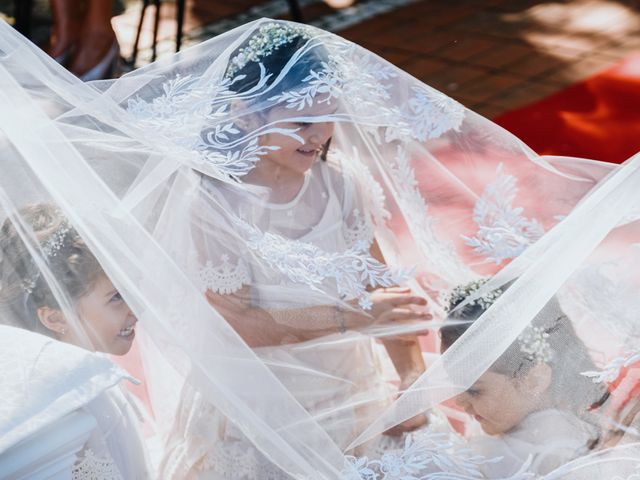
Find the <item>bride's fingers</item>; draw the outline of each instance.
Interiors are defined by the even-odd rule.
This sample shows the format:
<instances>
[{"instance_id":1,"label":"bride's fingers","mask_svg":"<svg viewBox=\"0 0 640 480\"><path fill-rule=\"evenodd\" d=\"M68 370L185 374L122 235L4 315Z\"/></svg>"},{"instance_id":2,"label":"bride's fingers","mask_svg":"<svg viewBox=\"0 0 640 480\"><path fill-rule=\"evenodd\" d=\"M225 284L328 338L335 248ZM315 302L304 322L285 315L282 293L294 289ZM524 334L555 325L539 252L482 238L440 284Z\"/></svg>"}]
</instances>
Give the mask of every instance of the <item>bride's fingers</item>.
<instances>
[{"instance_id":1,"label":"bride's fingers","mask_svg":"<svg viewBox=\"0 0 640 480\"><path fill-rule=\"evenodd\" d=\"M407 293L411 291L411 287L405 287L395 286L393 287L386 287L381 289L383 292L388 293Z\"/></svg>"},{"instance_id":2,"label":"bride's fingers","mask_svg":"<svg viewBox=\"0 0 640 480\"><path fill-rule=\"evenodd\" d=\"M388 321L392 321L399 322L412 320L416 321L432 319L432 315L425 312L416 312L408 308L396 307L389 311L384 316Z\"/></svg>"},{"instance_id":3,"label":"bride's fingers","mask_svg":"<svg viewBox=\"0 0 640 480\"><path fill-rule=\"evenodd\" d=\"M408 305L424 306L427 304L427 300L422 297L414 295L390 295L390 303L395 306Z\"/></svg>"}]
</instances>

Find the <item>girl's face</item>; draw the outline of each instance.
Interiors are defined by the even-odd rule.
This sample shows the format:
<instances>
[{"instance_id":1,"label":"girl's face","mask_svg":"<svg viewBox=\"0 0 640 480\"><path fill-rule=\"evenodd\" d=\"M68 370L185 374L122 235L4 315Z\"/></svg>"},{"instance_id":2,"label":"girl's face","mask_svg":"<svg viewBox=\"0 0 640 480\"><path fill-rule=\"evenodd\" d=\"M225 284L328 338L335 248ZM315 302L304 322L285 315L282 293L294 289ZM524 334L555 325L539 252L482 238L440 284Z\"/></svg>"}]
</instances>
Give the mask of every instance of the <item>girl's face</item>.
<instances>
[{"instance_id":1,"label":"girl's face","mask_svg":"<svg viewBox=\"0 0 640 480\"><path fill-rule=\"evenodd\" d=\"M115 355L124 355L130 350L135 334L134 326L138 321L106 275L99 276L89 291L76 302L76 310L87 336L96 350Z\"/></svg>"},{"instance_id":2,"label":"girl's face","mask_svg":"<svg viewBox=\"0 0 640 480\"><path fill-rule=\"evenodd\" d=\"M303 174L311 168L321 153L324 146L333 134L334 122L290 122L291 117L316 117L333 114L336 109L335 105L315 104L300 111L278 107L268 111L264 122L278 128L297 129L296 134L302 138L302 142L289 136L277 133L272 133L261 136L259 142L261 146L277 146L279 150L273 150L261 157L261 162L269 162L275 167L299 174Z\"/></svg>"},{"instance_id":3,"label":"girl's face","mask_svg":"<svg viewBox=\"0 0 640 480\"><path fill-rule=\"evenodd\" d=\"M479 422L484 432L490 435L500 435L508 432L517 426L528 415L534 411L538 403L536 394L524 388L521 380L512 378L508 376L490 371L486 371L473 386L463 393L455 397L455 401L468 414Z\"/></svg>"}]
</instances>

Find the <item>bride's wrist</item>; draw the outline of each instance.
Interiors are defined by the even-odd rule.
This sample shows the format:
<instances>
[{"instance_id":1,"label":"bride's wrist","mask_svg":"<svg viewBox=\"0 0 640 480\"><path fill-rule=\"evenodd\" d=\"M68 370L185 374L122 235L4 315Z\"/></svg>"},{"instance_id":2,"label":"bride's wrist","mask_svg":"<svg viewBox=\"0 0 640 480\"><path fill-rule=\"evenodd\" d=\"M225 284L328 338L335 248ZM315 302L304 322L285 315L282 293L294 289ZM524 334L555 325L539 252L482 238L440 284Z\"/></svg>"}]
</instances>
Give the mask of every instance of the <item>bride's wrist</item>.
<instances>
[{"instance_id":1,"label":"bride's wrist","mask_svg":"<svg viewBox=\"0 0 640 480\"><path fill-rule=\"evenodd\" d=\"M345 312L345 324L349 330L358 330L366 328L371 326L374 322L373 318L365 314L357 312Z\"/></svg>"}]
</instances>

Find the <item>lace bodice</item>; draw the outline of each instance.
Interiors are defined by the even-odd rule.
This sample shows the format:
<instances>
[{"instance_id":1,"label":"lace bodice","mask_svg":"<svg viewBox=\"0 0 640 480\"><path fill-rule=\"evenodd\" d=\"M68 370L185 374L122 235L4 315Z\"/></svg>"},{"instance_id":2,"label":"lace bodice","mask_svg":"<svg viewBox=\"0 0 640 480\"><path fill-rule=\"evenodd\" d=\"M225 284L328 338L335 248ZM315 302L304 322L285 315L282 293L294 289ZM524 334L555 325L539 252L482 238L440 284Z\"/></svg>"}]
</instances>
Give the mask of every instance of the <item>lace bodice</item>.
<instances>
[{"instance_id":1,"label":"lace bodice","mask_svg":"<svg viewBox=\"0 0 640 480\"><path fill-rule=\"evenodd\" d=\"M308 243L327 253L342 252L358 246L365 252L372 243L374 232L371 216L352 174L339 171L339 167L329 162L318 161L307 174L299 192L287 203L274 203L263 200L259 195L255 197L236 187L204 180L209 195L225 205L225 209L258 231L279 235L290 241ZM202 249L197 265L197 280L203 290L210 289L222 294L232 293L247 285L251 285L255 295L260 295L261 287L268 289L269 285L296 287L300 282L292 281L292 276L279 273L273 268L256 268L256 263L262 261L251 252L241 250L240 244L225 232L217 234L211 232L201 242ZM322 286L329 292L336 292L336 286L328 279ZM207 203L206 199L199 204L198 211L200 215L206 215ZM304 289L308 291L307 285L299 285ZM273 249L281 248L274 244Z\"/></svg>"},{"instance_id":2,"label":"lace bodice","mask_svg":"<svg viewBox=\"0 0 640 480\"><path fill-rule=\"evenodd\" d=\"M99 456L95 454L91 448L87 448L82 453L73 468L72 473L72 480L124 480L116 464L110 456Z\"/></svg>"}]
</instances>

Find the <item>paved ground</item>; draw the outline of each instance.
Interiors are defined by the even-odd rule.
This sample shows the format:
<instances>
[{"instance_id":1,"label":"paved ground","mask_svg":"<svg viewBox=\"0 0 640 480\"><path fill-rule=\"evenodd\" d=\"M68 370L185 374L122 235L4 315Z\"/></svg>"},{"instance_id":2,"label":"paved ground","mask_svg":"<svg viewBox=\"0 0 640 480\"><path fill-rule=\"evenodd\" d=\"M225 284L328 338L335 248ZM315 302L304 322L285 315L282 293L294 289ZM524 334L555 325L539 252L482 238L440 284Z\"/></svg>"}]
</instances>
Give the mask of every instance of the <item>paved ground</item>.
<instances>
[{"instance_id":1,"label":"paved ground","mask_svg":"<svg viewBox=\"0 0 640 480\"><path fill-rule=\"evenodd\" d=\"M640 0L559 0L553 1L505 0L301 0L306 21L338 33L381 55L418 78L452 96L471 108L488 117L534 101L597 72L640 48ZM237 0L231 1L189 0L185 22L186 44L196 43L235 26L259 17L288 18L286 0ZM142 1L128 0L125 13L113 19L125 54L131 49ZM161 12L159 52L162 56L172 51L175 28L175 4L163 1ZM140 64L149 61L153 6L148 12L143 32ZM326 3L352 3L347 9L336 9Z\"/></svg>"}]
</instances>

